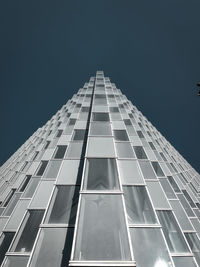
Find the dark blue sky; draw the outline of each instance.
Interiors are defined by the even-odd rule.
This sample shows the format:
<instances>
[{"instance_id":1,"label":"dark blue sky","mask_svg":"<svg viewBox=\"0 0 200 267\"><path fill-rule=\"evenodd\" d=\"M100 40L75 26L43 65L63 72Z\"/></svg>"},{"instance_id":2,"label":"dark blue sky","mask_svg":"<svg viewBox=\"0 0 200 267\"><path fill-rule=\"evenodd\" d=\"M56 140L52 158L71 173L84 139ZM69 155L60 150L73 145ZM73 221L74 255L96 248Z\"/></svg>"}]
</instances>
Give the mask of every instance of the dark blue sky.
<instances>
[{"instance_id":1,"label":"dark blue sky","mask_svg":"<svg viewBox=\"0 0 200 267\"><path fill-rule=\"evenodd\" d=\"M0 87L1 91L0 106L1 111L0 164L7 160L33 133L39 127L45 123L97 70L103 70L111 79L166 138L188 161L196 170L200 171L199 141L200 127L199 119L200 107L200 99L197 95L196 82L200 80L200 0L170 0L164 1L156 0L89 0L70 1L34 0L10 0L0 2Z\"/></svg>"}]
</instances>

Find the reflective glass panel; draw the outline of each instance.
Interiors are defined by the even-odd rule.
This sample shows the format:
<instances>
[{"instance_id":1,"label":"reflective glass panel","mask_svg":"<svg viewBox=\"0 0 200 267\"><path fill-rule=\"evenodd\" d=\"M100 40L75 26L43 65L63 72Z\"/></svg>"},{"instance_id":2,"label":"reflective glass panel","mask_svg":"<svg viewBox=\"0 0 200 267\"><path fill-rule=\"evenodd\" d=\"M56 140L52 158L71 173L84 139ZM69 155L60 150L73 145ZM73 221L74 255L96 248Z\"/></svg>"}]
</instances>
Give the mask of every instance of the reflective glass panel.
<instances>
[{"instance_id":1,"label":"reflective glass panel","mask_svg":"<svg viewBox=\"0 0 200 267\"><path fill-rule=\"evenodd\" d=\"M66 261L69 260L69 256L67 256L71 250L72 241L73 235L73 229L71 228L44 228L40 233L37 243L30 266L33 267L39 267L62 266L61 264L63 256L65 257ZM67 243L67 247L64 251L65 239ZM67 241L66 239L67 236Z\"/></svg>"},{"instance_id":2,"label":"reflective glass panel","mask_svg":"<svg viewBox=\"0 0 200 267\"><path fill-rule=\"evenodd\" d=\"M129 141L129 140L126 130L113 130L113 132L115 140L120 141Z\"/></svg>"},{"instance_id":3,"label":"reflective glass panel","mask_svg":"<svg viewBox=\"0 0 200 267\"><path fill-rule=\"evenodd\" d=\"M27 253L26 252L31 252L37 233L44 214L44 211L42 210L29 210L29 211L25 218L20 230L19 229L18 235L15 240L11 249L11 251Z\"/></svg>"},{"instance_id":4,"label":"reflective glass panel","mask_svg":"<svg viewBox=\"0 0 200 267\"><path fill-rule=\"evenodd\" d=\"M155 208L160 208L164 209L166 208L170 208L170 206L168 202L164 192L161 187L160 183L156 181L146 181L147 185L147 187L149 191L153 204Z\"/></svg>"},{"instance_id":5,"label":"reflective glass panel","mask_svg":"<svg viewBox=\"0 0 200 267\"><path fill-rule=\"evenodd\" d=\"M193 257L185 257L177 256L179 257L175 256L177 257L173 257L173 262L174 260L175 267L185 267L183 266L192 267L197 267L197 266L194 261Z\"/></svg>"},{"instance_id":6,"label":"reflective glass panel","mask_svg":"<svg viewBox=\"0 0 200 267\"><path fill-rule=\"evenodd\" d=\"M130 228L130 231L133 249L134 257L136 261L136 266L139 267L172 267L172 264L165 244L161 233L160 229L156 228ZM140 244L142 245L137 245Z\"/></svg>"},{"instance_id":7,"label":"reflective glass panel","mask_svg":"<svg viewBox=\"0 0 200 267\"><path fill-rule=\"evenodd\" d=\"M1 235L0 240L0 264L2 263L6 253L10 245L15 234L15 232L5 232Z\"/></svg>"},{"instance_id":8,"label":"reflective glass panel","mask_svg":"<svg viewBox=\"0 0 200 267\"><path fill-rule=\"evenodd\" d=\"M91 123L90 128L90 135L112 135L110 123L107 123L101 122L99 123Z\"/></svg>"},{"instance_id":9,"label":"reflective glass panel","mask_svg":"<svg viewBox=\"0 0 200 267\"><path fill-rule=\"evenodd\" d=\"M117 195L97 194L99 195L89 194L83 194L81 200L80 215L77 232L77 237L75 245L75 251L74 260L84 260L88 261L92 260L97 261L101 260L105 261L118 260L129 260L131 259L127 232L124 215L121 196Z\"/></svg>"},{"instance_id":10,"label":"reflective glass panel","mask_svg":"<svg viewBox=\"0 0 200 267\"><path fill-rule=\"evenodd\" d=\"M133 160L134 161L128 160L119 160L119 170L121 179L123 184L144 184L144 179L143 181L142 175L139 169L139 166L137 162Z\"/></svg>"},{"instance_id":11,"label":"reflective glass panel","mask_svg":"<svg viewBox=\"0 0 200 267\"><path fill-rule=\"evenodd\" d=\"M93 112L92 115L93 121L109 121L109 114L107 113L101 113Z\"/></svg>"},{"instance_id":12,"label":"reflective glass panel","mask_svg":"<svg viewBox=\"0 0 200 267\"><path fill-rule=\"evenodd\" d=\"M150 163L147 161L139 161L140 166L144 177L146 179L157 179L157 178Z\"/></svg>"},{"instance_id":13,"label":"reflective glass panel","mask_svg":"<svg viewBox=\"0 0 200 267\"><path fill-rule=\"evenodd\" d=\"M136 155L138 159L147 159L146 153L145 152L142 146L135 146L133 147Z\"/></svg>"},{"instance_id":14,"label":"reflective glass panel","mask_svg":"<svg viewBox=\"0 0 200 267\"><path fill-rule=\"evenodd\" d=\"M67 146L58 146L54 157L56 159L63 159L65 154L65 152L67 148Z\"/></svg>"},{"instance_id":15,"label":"reflective glass panel","mask_svg":"<svg viewBox=\"0 0 200 267\"><path fill-rule=\"evenodd\" d=\"M54 224L74 224L75 222L77 208L79 196L79 186L57 186L52 198L50 206L48 212L47 211L47 216L45 220L47 223Z\"/></svg>"},{"instance_id":16,"label":"reflective glass panel","mask_svg":"<svg viewBox=\"0 0 200 267\"><path fill-rule=\"evenodd\" d=\"M115 159L103 158L95 158L93 159L88 159L86 165L84 188L84 189L91 190L114 190L119 189L119 184L117 170L116 161Z\"/></svg>"},{"instance_id":17,"label":"reflective glass panel","mask_svg":"<svg viewBox=\"0 0 200 267\"><path fill-rule=\"evenodd\" d=\"M120 158L135 158L135 155L131 146L130 143L124 142L116 142L117 156Z\"/></svg>"},{"instance_id":18,"label":"reflective glass panel","mask_svg":"<svg viewBox=\"0 0 200 267\"><path fill-rule=\"evenodd\" d=\"M74 130L74 133L73 140L75 140L78 141L76 140L83 141L84 140L85 134L85 130L81 129L76 129L78 130Z\"/></svg>"},{"instance_id":19,"label":"reflective glass panel","mask_svg":"<svg viewBox=\"0 0 200 267\"><path fill-rule=\"evenodd\" d=\"M156 174L157 174L157 176L161 177L165 176L158 162L154 161L156 162L152 162L152 165Z\"/></svg>"},{"instance_id":20,"label":"reflective glass panel","mask_svg":"<svg viewBox=\"0 0 200 267\"><path fill-rule=\"evenodd\" d=\"M182 233L178 225L172 212L173 211L157 211L157 214L163 230L170 252L174 253L189 252L189 250L186 243Z\"/></svg>"},{"instance_id":21,"label":"reflective glass panel","mask_svg":"<svg viewBox=\"0 0 200 267\"><path fill-rule=\"evenodd\" d=\"M55 161L50 161L48 165L48 167L43 177L46 178L52 179L56 179L60 166L62 161L60 160L53 160Z\"/></svg>"},{"instance_id":22,"label":"reflective glass panel","mask_svg":"<svg viewBox=\"0 0 200 267\"><path fill-rule=\"evenodd\" d=\"M29 257L21 256L8 256L6 262L3 266L6 267L26 267L29 259Z\"/></svg>"},{"instance_id":23,"label":"reflective glass panel","mask_svg":"<svg viewBox=\"0 0 200 267\"><path fill-rule=\"evenodd\" d=\"M156 222L156 218L148 195L145 186L123 186L125 201L128 218L128 220L130 224L155 224Z\"/></svg>"}]
</instances>

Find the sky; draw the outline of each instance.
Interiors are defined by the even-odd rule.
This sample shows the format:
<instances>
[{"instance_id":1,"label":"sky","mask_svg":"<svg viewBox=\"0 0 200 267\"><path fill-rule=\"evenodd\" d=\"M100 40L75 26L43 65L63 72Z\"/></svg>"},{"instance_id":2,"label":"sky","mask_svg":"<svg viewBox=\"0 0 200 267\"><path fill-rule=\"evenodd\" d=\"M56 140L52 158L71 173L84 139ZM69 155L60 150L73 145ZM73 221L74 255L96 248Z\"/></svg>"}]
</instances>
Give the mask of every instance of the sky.
<instances>
[{"instance_id":1,"label":"sky","mask_svg":"<svg viewBox=\"0 0 200 267\"><path fill-rule=\"evenodd\" d=\"M198 90L196 84L200 79L200 0L169 0L165 1L155 0L61 0L54 1L50 0L9 0L0 2L0 118L1 122L0 141L0 165L4 163L37 129L45 124L71 96L89 80L90 76L94 76L97 70L102 70L132 102L199 173L200 171L199 141L200 131L199 115L200 111L200 99L197 95Z\"/></svg>"}]
</instances>

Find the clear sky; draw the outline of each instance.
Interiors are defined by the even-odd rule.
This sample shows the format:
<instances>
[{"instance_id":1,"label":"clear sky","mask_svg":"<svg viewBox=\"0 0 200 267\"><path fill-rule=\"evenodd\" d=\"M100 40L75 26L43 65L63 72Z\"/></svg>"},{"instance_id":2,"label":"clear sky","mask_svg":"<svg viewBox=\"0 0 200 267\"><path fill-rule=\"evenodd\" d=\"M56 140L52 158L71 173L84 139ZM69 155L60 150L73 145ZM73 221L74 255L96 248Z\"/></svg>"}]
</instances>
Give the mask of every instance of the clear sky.
<instances>
[{"instance_id":1,"label":"clear sky","mask_svg":"<svg viewBox=\"0 0 200 267\"><path fill-rule=\"evenodd\" d=\"M14 152L66 102L97 70L104 70L105 75L109 77L137 107L196 170L200 172L199 138L200 134L200 99L197 95L196 82L200 80L200 0L169 0L165 1L157 0L56 0L9 0L0 2L0 88L1 92L0 103L1 120L0 143L0 164L7 160Z\"/></svg>"}]
</instances>

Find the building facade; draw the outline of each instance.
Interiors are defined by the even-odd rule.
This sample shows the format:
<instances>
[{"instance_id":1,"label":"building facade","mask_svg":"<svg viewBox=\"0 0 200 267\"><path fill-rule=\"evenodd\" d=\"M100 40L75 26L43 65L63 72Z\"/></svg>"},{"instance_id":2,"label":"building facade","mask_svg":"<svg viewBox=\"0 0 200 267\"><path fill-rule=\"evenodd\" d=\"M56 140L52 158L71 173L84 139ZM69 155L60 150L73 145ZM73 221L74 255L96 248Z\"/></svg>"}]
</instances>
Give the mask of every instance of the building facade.
<instances>
[{"instance_id":1,"label":"building facade","mask_svg":"<svg viewBox=\"0 0 200 267\"><path fill-rule=\"evenodd\" d=\"M151 124L142 114L100 70L95 77L91 77L89 81L42 127L37 130L1 167L0 172L0 266L7 267L107 266L168 267L200 267L200 176L190 165Z\"/></svg>"}]
</instances>

